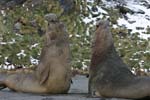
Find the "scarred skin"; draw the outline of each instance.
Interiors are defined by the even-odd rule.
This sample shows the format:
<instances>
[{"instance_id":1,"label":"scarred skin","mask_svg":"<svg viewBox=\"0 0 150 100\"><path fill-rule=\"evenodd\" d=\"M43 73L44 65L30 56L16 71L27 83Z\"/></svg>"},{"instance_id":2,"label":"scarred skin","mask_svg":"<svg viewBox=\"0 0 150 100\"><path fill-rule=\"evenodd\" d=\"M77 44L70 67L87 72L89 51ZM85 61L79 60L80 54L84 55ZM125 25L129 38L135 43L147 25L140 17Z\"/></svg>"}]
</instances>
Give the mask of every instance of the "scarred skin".
<instances>
[{"instance_id":1,"label":"scarred skin","mask_svg":"<svg viewBox=\"0 0 150 100\"><path fill-rule=\"evenodd\" d=\"M70 50L69 46L68 35L64 26L61 22L59 22L56 15L54 14L48 14L50 15L46 15L45 18L48 22L48 28L45 34L44 35L44 44L41 52L39 65L38 65L36 69L31 71L22 71L24 70L17 72L19 71L13 72L1 72L0 75L0 83L1 89L7 87L12 90L19 92L39 93L48 93L52 94L61 93L67 93L70 87L71 80L71 76L70 57Z\"/></svg>"},{"instance_id":2,"label":"scarred skin","mask_svg":"<svg viewBox=\"0 0 150 100\"><path fill-rule=\"evenodd\" d=\"M112 35L110 32L109 26L109 22L107 21L101 21L97 24L97 28L95 34L94 41L93 39L92 52L91 63L89 71L89 92L92 96L97 97L108 97L113 98L111 97L122 98L129 98L134 99L141 98L145 97L150 96L150 77L140 77L136 76L130 71L128 67L122 60L117 53L114 46Z\"/></svg>"}]
</instances>

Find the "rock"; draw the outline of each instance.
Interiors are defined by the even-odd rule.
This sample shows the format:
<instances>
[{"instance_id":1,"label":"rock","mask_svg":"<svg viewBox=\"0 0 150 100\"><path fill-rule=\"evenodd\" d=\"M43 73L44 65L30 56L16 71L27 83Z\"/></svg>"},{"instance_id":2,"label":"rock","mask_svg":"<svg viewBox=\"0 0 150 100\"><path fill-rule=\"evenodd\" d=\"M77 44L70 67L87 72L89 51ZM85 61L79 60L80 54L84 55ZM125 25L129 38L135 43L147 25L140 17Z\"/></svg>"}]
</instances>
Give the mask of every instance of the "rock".
<instances>
[{"instance_id":1,"label":"rock","mask_svg":"<svg viewBox=\"0 0 150 100\"><path fill-rule=\"evenodd\" d=\"M91 8L93 12L97 12L98 10L99 9L95 6L91 6L93 7Z\"/></svg>"},{"instance_id":2,"label":"rock","mask_svg":"<svg viewBox=\"0 0 150 100\"><path fill-rule=\"evenodd\" d=\"M10 1L6 3L6 6L9 7L14 7L14 6L23 4L26 0L8 0Z\"/></svg>"},{"instance_id":3,"label":"rock","mask_svg":"<svg viewBox=\"0 0 150 100\"><path fill-rule=\"evenodd\" d=\"M144 17L148 20L150 20L150 16L148 15L147 15Z\"/></svg>"},{"instance_id":4,"label":"rock","mask_svg":"<svg viewBox=\"0 0 150 100\"><path fill-rule=\"evenodd\" d=\"M142 10L139 10L135 13L144 14L146 13Z\"/></svg>"},{"instance_id":5,"label":"rock","mask_svg":"<svg viewBox=\"0 0 150 100\"><path fill-rule=\"evenodd\" d=\"M57 14L50 13L48 14L47 14L43 17L49 22L54 22L58 21L58 19L56 15Z\"/></svg>"},{"instance_id":6,"label":"rock","mask_svg":"<svg viewBox=\"0 0 150 100\"><path fill-rule=\"evenodd\" d=\"M144 30L144 27L136 27L137 30Z\"/></svg>"},{"instance_id":7,"label":"rock","mask_svg":"<svg viewBox=\"0 0 150 100\"><path fill-rule=\"evenodd\" d=\"M137 21L129 21L131 20L127 21L131 24L135 23Z\"/></svg>"},{"instance_id":8,"label":"rock","mask_svg":"<svg viewBox=\"0 0 150 100\"><path fill-rule=\"evenodd\" d=\"M20 22L16 22L18 23L15 23L14 28L14 32L18 33L21 29L22 24Z\"/></svg>"}]
</instances>

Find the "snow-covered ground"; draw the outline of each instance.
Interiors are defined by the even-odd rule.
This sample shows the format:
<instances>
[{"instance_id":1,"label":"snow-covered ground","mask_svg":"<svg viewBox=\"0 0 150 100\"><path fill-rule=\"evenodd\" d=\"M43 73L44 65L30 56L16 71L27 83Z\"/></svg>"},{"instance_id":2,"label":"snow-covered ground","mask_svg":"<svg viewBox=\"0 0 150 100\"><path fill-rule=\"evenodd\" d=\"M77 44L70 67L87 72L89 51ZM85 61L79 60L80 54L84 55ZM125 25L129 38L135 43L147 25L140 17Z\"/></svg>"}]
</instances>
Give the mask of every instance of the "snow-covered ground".
<instances>
[{"instance_id":1,"label":"snow-covered ground","mask_svg":"<svg viewBox=\"0 0 150 100\"><path fill-rule=\"evenodd\" d=\"M131 32L134 33L138 32L140 35L139 37L146 39L150 38L150 34L145 34L146 31L147 33L147 27L150 27L150 0L121 0L123 1L118 0L112 1L114 0L102 0L104 7L108 8L110 7L114 7L118 5L118 4L125 5L123 6L133 11L134 13L132 14L128 13L125 15L124 16L126 17L119 17L119 19L117 21L117 27L122 26L132 30ZM105 11L102 7L98 6L97 7L96 5L97 9L96 13L100 13L100 15L96 17L92 17L92 15L91 14L87 17L82 20L86 23L89 23L94 22L91 24L95 24L98 17L99 19L103 18L104 14L107 18L110 16L107 16L107 11ZM93 3L94 0L87 0L88 3ZM88 7L89 9L93 9L92 8L89 4ZM92 13L95 13L94 10Z\"/></svg>"},{"instance_id":2,"label":"snow-covered ground","mask_svg":"<svg viewBox=\"0 0 150 100\"><path fill-rule=\"evenodd\" d=\"M126 16L129 19L127 20L124 18L119 18L118 21L118 25L125 25L128 29L132 29L132 33L138 32L140 33L140 37L143 38L147 39L149 37L150 39L150 34L144 34L144 32L146 32L147 27L150 27L150 8L149 8L144 5L143 5L142 1L145 1L143 0L127 0L126 7L130 9L136 13L132 14L127 13ZM150 7L150 1L148 0L144 0L147 1L147 2ZM140 28L142 29L138 29L138 27ZM134 23L131 23L132 22Z\"/></svg>"}]
</instances>

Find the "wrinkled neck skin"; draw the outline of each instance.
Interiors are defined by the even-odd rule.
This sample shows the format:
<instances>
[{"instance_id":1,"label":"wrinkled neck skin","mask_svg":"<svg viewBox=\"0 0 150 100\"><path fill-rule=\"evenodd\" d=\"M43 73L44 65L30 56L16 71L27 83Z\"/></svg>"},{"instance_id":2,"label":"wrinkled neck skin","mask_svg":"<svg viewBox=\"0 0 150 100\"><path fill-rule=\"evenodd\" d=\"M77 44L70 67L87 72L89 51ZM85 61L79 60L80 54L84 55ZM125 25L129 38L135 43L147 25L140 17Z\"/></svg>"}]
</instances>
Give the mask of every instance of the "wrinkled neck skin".
<instances>
[{"instance_id":1,"label":"wrinkled neck skin","mask_svg":"<svg viewBox=\"0 0 150 100\"><path fill-rule=\"evenodd\" d=\"M112 49L111 49L114 45L113 43L112 34L111 34L109 29L109 25L105 25L106 24L102 25L99 25L96 30L95 35L93 42L92 49L92 54L91 63L92 67L90 68L92 68L96 67L99 62L101 62L101 61L106 59L108 54Z\"/></svg>"},{"instance_id":2,"label":"wrinkled neck skin","mask_svg":"<svg viewBox=\"0 0 150 100\"><path fill-rule=\"evenodd\" d=\"M52 56L56 57L54 56L56 56L58 52L56 51L62 49L63 45L64 46L68 47L69 46L67 42L68 42L66 38L67 37L63 37L61 36L55 39L47 38L46 37L44 45L41 52L40 61L39 63L44 63L46 61L47 63L48 58ZM53 52L53 56L52 54Z\"/></svg>"}]
</instances>

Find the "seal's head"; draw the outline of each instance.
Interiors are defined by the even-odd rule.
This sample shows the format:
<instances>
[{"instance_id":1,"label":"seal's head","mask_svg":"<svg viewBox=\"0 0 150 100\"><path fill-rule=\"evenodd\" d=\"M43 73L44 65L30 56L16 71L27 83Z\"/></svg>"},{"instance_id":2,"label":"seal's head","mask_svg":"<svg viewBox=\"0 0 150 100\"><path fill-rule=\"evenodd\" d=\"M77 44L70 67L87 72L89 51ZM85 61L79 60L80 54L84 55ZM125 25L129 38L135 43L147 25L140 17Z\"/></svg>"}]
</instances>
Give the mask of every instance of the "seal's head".
<instances>
[{"instance_id":1,"label":"seal's head","mask_svg":"<svg viewBox=\"0 0 150 100\"><path fill-rule=\"evenodd\" d=\"M104 28L109 27L109 21L107 20L99 20L98 22L97 20L96 27L97 28Z\"/></svg>"},{"instance_id":2,"label":"seal's head","mask_svg":"<svg viewBox=\"0 0 150 100\"><path fill-rule=\"evenodd\" d=\"M109 21L105 20L100 20L102 21L98 21L96 25L97 28L96 29L94 37L92 47L93 49L93 53L96 55L100 55L107 52L105 51L108 50L109 47L113 44L112 35L110 31L109 25Z\"/></svg>"}]
</instances>

